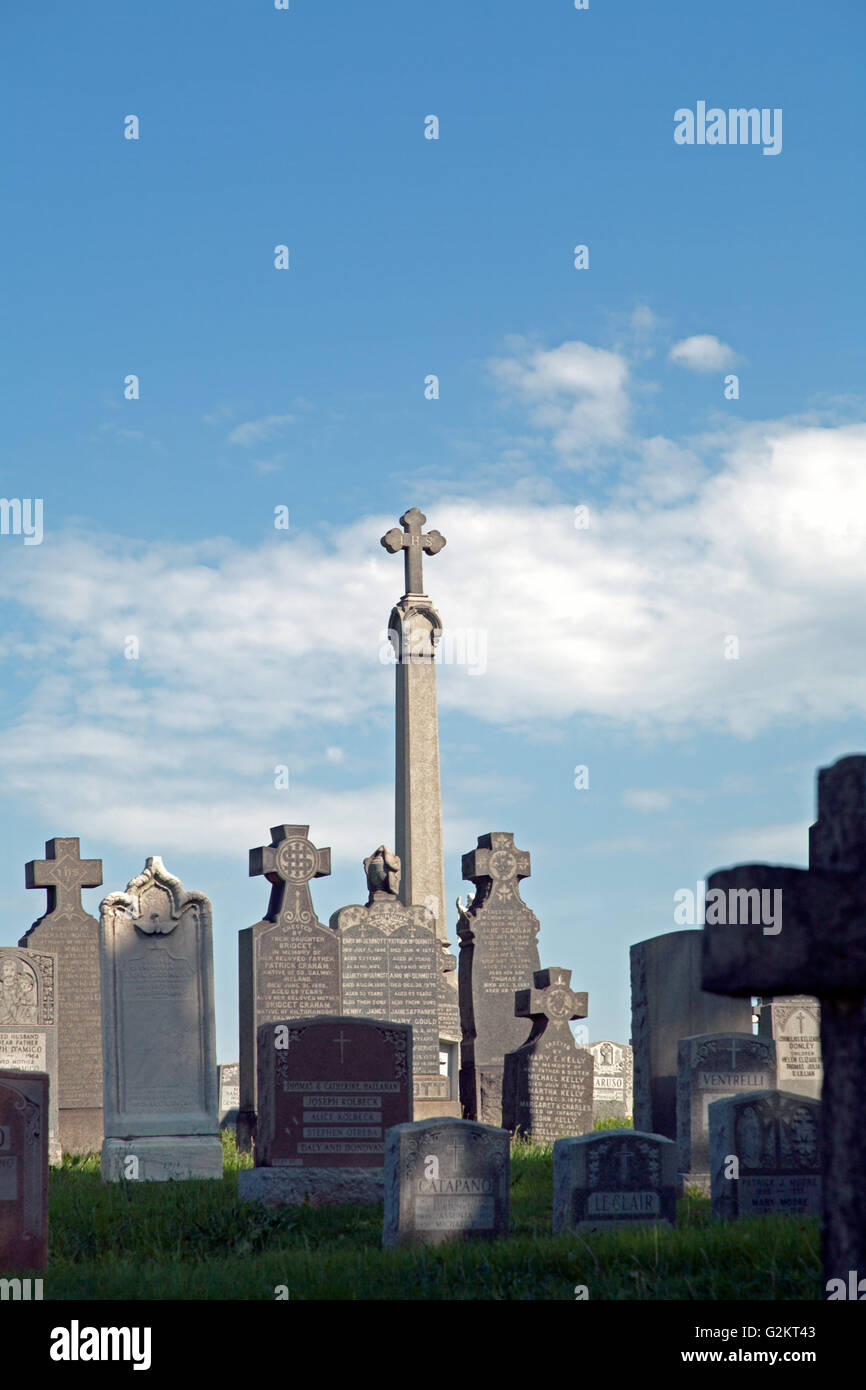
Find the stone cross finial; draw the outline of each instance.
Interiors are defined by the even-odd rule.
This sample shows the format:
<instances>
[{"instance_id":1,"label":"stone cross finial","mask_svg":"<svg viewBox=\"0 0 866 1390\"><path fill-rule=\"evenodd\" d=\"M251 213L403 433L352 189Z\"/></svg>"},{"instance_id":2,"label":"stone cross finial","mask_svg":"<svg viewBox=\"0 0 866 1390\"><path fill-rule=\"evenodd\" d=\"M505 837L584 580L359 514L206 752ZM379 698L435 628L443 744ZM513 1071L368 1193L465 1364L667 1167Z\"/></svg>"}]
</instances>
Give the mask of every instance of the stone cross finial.
<instances>
[{"instance_id":1,"label":"stone cross finial","mask_svg":"<svg viewBox=\"0 0 866 1390\"><path fill-rule=\"evenodd\" d=\"M551 967L533 973L533 988L515 991L515 1016L533 1019L533 1030L530 1040L546 1030L551 1023L557 1028L568 1025L569 1020L587 1017L588 1008L588 992L575 992L570 987L571 971L560 967Z\"/></svg>"},{"instance_id":2,"label":"stone cross finial","mask_svg":"<svg viewBox=\"0 0 866 1390\"><path fill-rule=\"evenodd\" d=\"M424 594L422 572L422 556L425 551L429 554L437 554L445 545L447 540L436 530L423 535L422 528L428 518L415 506L399 517L404 531L394 527L381 538L380 544L393 555L404 549L405 577L405 594L420 595Z\"/></svg>"},{"instance_id":3,"label":"stone cross finial","mask_svg":"<svg viewBox=\"0 0 866 1390\"><path fill-rule=\"evenodd\" d=\"M515 847L513 833L503 832L492 832L478 837L478 845L475 850L462 854L462 877L474 883L477 889L475 903L476 911L489 898L521 901L517 883L531 874L529 851L520 851Z\"/></svg>"},{"instance_id":4,"label":"stone cross finial","mask_svg":"<svg viewBox=\"0 0 866 1390\"><path fill-rule=\"evenodd\" d=\"M330 848L316 848L308 838L309 825L284 825L271 828L272 845L249 850L249 876L264 875L272 885L271 899L266 920L275 921L281 917L285 920L307 922L316 920L309 889L309 882L312 878L331 875Z\"/></svg>"},{"instance_id":5,"label":"stone cross finial","mask_svg":"<svg viewBox=\"0 0 866 1390\"><path fill-rule=\"evenodd\" d=\"M856 754L818 772L818 819L811 829L809 870L765 865L741 865L712 874L707 880L707 921L703 934L702 988L730 995L810 994L818 997L821 1005L821 1046L824 1068L822 1103L824 1116L823 1197L825 1278L847 1280L850 1269L866 1272L866 1148L861 1141L866 1118L863 1077L866 1072L866 756ZM747 893L758 910L745 910ZM769 930L764 905L773 909Z\"/></svg>"},{"instance_id":6,"label":"stone cross finial","mask_svg":"<svg viewBox=\"0 0 866 1390\"><path fill-rule=\"evenodd\" d=\"M81 888L99 887L103 881L101 860L80 860L79 837L55 838L45 842L46 859L29 861L25 866L25 884L28 889L47 888L47 914L79 916L85 912L81 902Z\"/></svg>"}]
</instances>

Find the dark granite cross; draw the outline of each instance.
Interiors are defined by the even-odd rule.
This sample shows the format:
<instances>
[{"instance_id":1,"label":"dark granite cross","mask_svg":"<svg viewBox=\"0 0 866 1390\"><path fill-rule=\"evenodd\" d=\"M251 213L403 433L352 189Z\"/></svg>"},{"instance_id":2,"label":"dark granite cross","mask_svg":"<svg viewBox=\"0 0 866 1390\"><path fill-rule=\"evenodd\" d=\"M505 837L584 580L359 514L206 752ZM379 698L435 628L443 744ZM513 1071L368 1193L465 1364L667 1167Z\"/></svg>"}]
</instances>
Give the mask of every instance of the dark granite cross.
<instances>
[{"instance_id":1,"label":"dark granite cross","mask_svg":"<svg viewBox=\"0 0 866 1390\"><path fill-rule=\"evenodd\" d=\"M825 1280L846 1279L853 1269L866 1276L866 1100L866 756L856 754L818 771L818 819L810 829L809 870L750 863L712 874L707 881L707 894L720 889L729 904L735 890L782 890L781 931L768 934L753 916L752 925L708 922L703 929L703 989L733 996L801 994L817 995L821 1006L821 1046L824 1070L822 1093L823 1131L822 1189ZM708 900L707 917L714 910Z\"/></svg>"},{"instance_id":2,"label":"dark granite cross","mask_svg":"<svg viewBox=\"0 0 866 1390\"><path fill-rule=\"evenodd\" d=\"M588 992L575 992L570 987L571 971L560 967L551 967L533 973L534 988L515 991L515 1016L532 1019L532 1030L528 1042L532 1042L543 1034L551 1023L555 1031L567 1030L569 1037L573 1036L568 1026L569 1020L587 1017L588 1009Z\"/></svg>"},{"instance_id":3,"label":"dark granite cross","mask_svg":"<svg viewBox=\"0 0 866 1390\"><path fill-rule=\"evenodd\" d=\"M101 886L103 881L101 860L80 860L79 837L56 838L47 841L45 847L46 859L29 861L25 866L25 884L28 889L46 888L47 892L47 915L66 916L75 918L87 915L81 901L81 889Z\"/></svg>"},{"instance_id":4,"label":"dark granite cross","mask_svg":"<svg viewBox=\"0 0 866 1390\"><path fill-rule=\"evenodd\" d=\"M515 849L513 832L492 832L478 837L478 847L462 855L462 877L475 884L476 892L473 904L476 911L490 898L513 898L521 902L517 883L530 875L530 852Z\"/></svg>"},{"instance_id":5,"label":"dark granite cross","mask_svg":"<svg viewBox=\"0 0 866 1390\"><path fill-rule=\"evenodd\" d=\"M423 595L422 560L423 552L436 555L445 545L447 540L436 530L423 535L422 530L427 518L418 508L413 507L399 518L404 531L394 527L381 538L380 544L392 554L399 553L401 549L405 551L405 594Z\"/></svg>"},{"instance_id":6,"label":"dark granite cross","mask_svg":"<svg viewBox=\"0 0 866 1390\"><path fill-rule=\"evenodd\" d=\"M272 885L271 898L265 920L306 923L317 921L310 894L309 882L312 878L331 875L330 848L316 848L308 838L309 825L284 825L271 828L272 845L249 850L249 876L264 875Z\"/></svg>"}]
</instances>

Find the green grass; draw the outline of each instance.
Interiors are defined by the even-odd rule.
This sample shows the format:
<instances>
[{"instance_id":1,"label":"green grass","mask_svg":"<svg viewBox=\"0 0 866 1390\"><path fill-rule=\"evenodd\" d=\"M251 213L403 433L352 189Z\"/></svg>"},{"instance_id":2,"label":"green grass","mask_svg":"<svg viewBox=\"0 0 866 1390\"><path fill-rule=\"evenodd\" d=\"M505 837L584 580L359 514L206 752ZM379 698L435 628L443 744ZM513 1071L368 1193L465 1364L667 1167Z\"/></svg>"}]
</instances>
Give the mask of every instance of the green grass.
<instances>
[{"instance_id":1,"label":"green grass","mask_svg":"<svg viewBox=\"0 0 866 1390\"><path fill-rule=\"evenodd\" d=\"M222 1182L132 1183L102 1185L98 1158L68 1159L50 1177L50 1264L43 1274L46 1299L274 1299L276 1286L287 1286L290 1299L574 1300L576 1285L587 1285L589 1299L818 1299L820 1274L818 1225L814 1219L773 1217L732 1224L711 1221L707 1199L687 1196L680 1203L677 1229L646 1228L554 1237L550 1234L553 1150L515 1141L512 1152L512 1233L507 1240L401 1251L381 1250L382 1207L266 1209L237 1201L237 1171L251 1163L224 1133L225 1176Z\"/></svg>"}]
</instances>

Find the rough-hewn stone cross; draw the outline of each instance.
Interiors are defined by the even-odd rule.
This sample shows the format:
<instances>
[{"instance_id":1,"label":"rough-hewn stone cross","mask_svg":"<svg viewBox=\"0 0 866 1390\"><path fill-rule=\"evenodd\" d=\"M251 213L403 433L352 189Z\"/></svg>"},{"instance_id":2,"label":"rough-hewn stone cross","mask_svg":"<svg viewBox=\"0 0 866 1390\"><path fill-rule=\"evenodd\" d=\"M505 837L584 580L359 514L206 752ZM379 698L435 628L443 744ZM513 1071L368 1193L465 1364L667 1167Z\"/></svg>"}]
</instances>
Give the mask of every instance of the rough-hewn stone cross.
<instances>
[{"instance_id":1,"label":"rough-hewn stone cross","mask_svg":"<svg viewBox=\"0 0 866 1390\"><path fill-rule=\"evenodd\" d=\"M415 506L399 517L404 531L394 527L381 538L381 545L393 555L404 549L405 579L405 594L423 595L422 559L423 553L436 554L445 546L447 540L436 530L423 534L422 529L428 518Z\"/></svg>"},{"instance_id":2,"label":"rough-hewn stone cross","mask_svg":"<svg viewBox=\"0 0 866 1390\"><path fill-rule=\"evenodd\" d=\"M821 1045L824 1068L822 1099L824 1137L822 1183L825 1280L847 1280L852 1270L866 1277L866 1107L866 775L866 756L856 754L818 771L818 819L810 829L809 870L752 864L714 873L707 880L707 890L720 889L729 903L734 890L782 890L781 931L766 934L760 920L747 924L709 922L704 926L702 981L705 990L732 995L816 994L821 1003Z\"/></svg>"},{"instance_id":3,"label":"rough-hewn stone cross","mask_svg":"<svg viewBox=\"0 0 866 1390\"><path fill-rule=\"evenodd\" d=\"M45 842L46 859L29 861L25 866L25 882L28 889L46 888L47 892L47 914L75 917L86 915L81 900L82 888L98 887L103 883L101 859L80 860L79 837L55 838Z\"/></svg>"},{"instance_id":4,"label":"rough-hewn stone cross","mask_svg":"<svg viewBox=\"0 0 866 1390\"><path fill-rule=\"evenodd\" d=\"M330 848L316 848L308 838L309 825L283 825L271 828L272 845L249 850L249 876L264 875L272 885L270 904L265 920L276 922L280 918L287 921L309 922L316 920L308 883L312 878L331 875Z\"/></svg>"},{"instance_id":5,"label":"rough-hewn stone cross","mask_svg":"<svg viewBox=\"0 0 866 1390\"><path fill-rule=\"evenodd\" d=\"M574 992L570 987L571 971L560 967L550 967L533 973L534 988L515 991L515 1016L532 1019L532 1029L528 1043L537 1038L552 1024L555 1030L568 1029L569 1020L587 1017L588 1008L588 992Z\"/></svg>"}]
</instances>

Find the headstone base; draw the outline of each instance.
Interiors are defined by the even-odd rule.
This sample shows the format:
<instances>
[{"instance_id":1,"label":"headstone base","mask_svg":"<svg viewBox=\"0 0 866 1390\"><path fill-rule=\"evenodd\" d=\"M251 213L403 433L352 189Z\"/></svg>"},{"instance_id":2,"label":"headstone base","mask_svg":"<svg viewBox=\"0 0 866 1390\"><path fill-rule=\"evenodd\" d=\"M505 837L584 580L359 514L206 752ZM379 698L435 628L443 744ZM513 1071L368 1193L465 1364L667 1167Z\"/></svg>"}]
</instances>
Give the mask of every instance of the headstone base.
<instances>
[{"instance_id":1,"label":"headstone base","mask_svg":"<svg viewBox=\"0 0 866 1390\"><path fill-rule=\"evenodd\" d=\"M415 1098L413 1102L413 1120L417 1121L440 1117L462 1118L462 1108L459 1101L453 1100L419 1099Z\"/></svg>"},{"instance_id":2,"label":"headstone base","mask_svg":"<svg viewBox=\"0 0 866 1390\"><path fill-rule=\"evenodd\" d=\"M115 1182L123 1180L163 1181L195 1179L223 1179L223 1161L222 1146L218 1136L197 1136L164 1136L133 1139L108 1138L103 1141L101 1159L101 1174L103 1182ZM138 1159L137 1172L128 1160L134 1157Z\"/></svg>"},{"instance_id":3,"label":"headstone base","mask_svg":"<svg viewBox=\"0 0 866 1390\"><path fill-rule=\"evenodd\" d=\"M61 1147L64 1154L83 1155L101 1152L104 1135L103 1108L91 1108L59 1109L59 1123Z\"/></svg>"},{"instance_id":4,"label":"headstone base","mask_svg":"<svg viewBox=\"0 0 866 1390\"><path fill-rule=\"evenodd\" d=\"M258 1202L268 1207L308 1205L316 1206L381 1204L384 1200L384 1168L365 1168L261 1168L240 1170L238 1177L238 1196L241 1201Z\"/></svg>"},{"instance_id":5,"label":"headstone base","mask_svg":"<svg viewBox=\"0 0 866 1390\"><path fill-rule=\"evenodd\" d=\"M679 1173L678 1178L683 1192L690 1188L699 1190L701 1196L711 1197L711 1176L709 1172L697 1171L686 1173Z\"/></svg>"}]
</instances>

